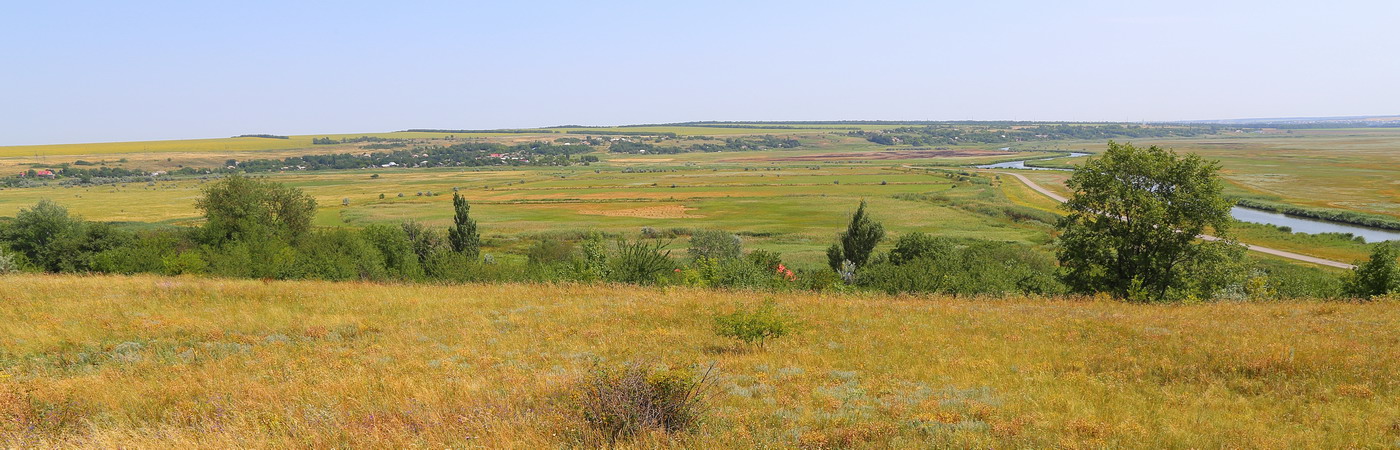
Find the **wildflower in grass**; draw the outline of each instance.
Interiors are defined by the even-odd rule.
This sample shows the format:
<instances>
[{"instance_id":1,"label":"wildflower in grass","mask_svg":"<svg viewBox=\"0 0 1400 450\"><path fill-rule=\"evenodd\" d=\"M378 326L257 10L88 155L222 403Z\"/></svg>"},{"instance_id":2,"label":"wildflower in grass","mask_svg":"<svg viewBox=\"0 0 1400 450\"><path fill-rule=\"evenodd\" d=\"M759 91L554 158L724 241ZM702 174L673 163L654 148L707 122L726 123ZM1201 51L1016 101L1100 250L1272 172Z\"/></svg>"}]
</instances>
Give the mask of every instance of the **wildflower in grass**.
<instances>
[{"instance_id":1,"label":"wildflower in grass","mask_svg":"<svg viewBox=\"0 0 1400 450\"><path fill-rule=\"evenodd\" d=\"M795 273L791 270L787 268L783 264L779 263L775 271L778 276L790 282L796 280Z\"/></svg>"}]
</instances>

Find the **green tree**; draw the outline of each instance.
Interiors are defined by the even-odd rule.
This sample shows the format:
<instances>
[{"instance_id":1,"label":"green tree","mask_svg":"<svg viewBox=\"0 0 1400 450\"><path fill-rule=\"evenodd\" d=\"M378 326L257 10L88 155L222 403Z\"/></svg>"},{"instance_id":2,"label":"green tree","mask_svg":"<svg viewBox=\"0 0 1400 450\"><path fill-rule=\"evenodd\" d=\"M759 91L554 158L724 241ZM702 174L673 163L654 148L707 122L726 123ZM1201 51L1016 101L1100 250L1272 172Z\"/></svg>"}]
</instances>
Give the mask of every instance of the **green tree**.
<instances>
[{"instance_id":1,"label":"green tree","mask_svg":"<svg viewBox=\"0 0 1400 450\"><path fill-rule=\"evenodd\" d=\"M834 271L842 271L843 261L849 261L857 268L861 267L868 261L876 246L885 237L885 232L881 224L871 219L866 211L867 203L862 199L856 212L853 216L846 231L839 236L839 242L828 248L827 253L829 265Z\"/></svg>"},{"instance_id":2,"label":"green tree","mask_svg":"<svg viewBox=\"0 0 1400 450\"><path fill-rule=\"evenodd\" d=\"M310 229L316 206L315 200L301 190L278 183L253 179L235 175L223 179L204 188L204 195L196 203L196 207L203 212L207 220L202 230L204 239L210 244L218 244L250 238L264 239L273 237L288 240L297 240Z\"/></svg>"},{"instance_id":3,"label":"green tree","mask_svg":"<svg viewBox=\"0 0 1400 450\"><path fill-rule=\"evenodd\" d=\"M466 199L457 193L453 193L454 225L448 232L449 241L453 251L460 253L474 260L480 253L480 238L475 221L471 219L469 213L470 207Z\"/></svg>"},{"instance_id":4,"label":"green tree","mask_svg":"<svg viewBox=\"0 0 1400 450\"><path fill-rule=\"evenodd\" d=\"M403 227L379 224L365 226L361 231L362 238L377 249L382 257L384 266L392 277L411 280L422 278L424 273L412 239Z\"/></svg>"},{"instance_id":5,"label":"green tree","mask_svg":"<svg viewBox=\"0 0 1400 450\"><path fill-rule=\"evenodd\" d=\"M1193 297L1207 298L1238 279L1244 249L1227 237L1232 203L1222 195L1223 184L1218 175L1219 164L1193 155L1182 156L1155 146L1144 148L1109 141L1107 152L1077 169L1065 184L1075 193L1062 207L1070 213L1059 221L1058 255L1062 279L1072 291L1083 293L1104 292L1136 301L1160 301ZM1203 241L1196 237L1209 231L1222 238L1217 241Z\"/></svg>"},{"instance_id":6,"label":"green tree","mask_svg":"<svg viewBox=\"0 0 1400 450\"><path fill-rule=\"evenodd\" d=\"M1383 243L1376 246L1367 261L1357 263L1355 268L1344 278L1343 290L1346 295L1361 298L1367 298L1395 293L1400 293L1400 261L1400 250L1396 244Z\"/></svg>"},{"instance_id":7,"label":"green tree","mask_svg":"<svg viewBox=\"0 0 1400 450\"><path fill-rule=\"evenodd\" d=\"M903 235L897 240L893 249L889 252L888 261L893 264L900 265L911 263L921 258L945 256L952 253L953 247L951 242L944 238L935 237L919 232L914 232Z\"/></svg>"},{"instance_id":8,"label":"green tree","mask_svg":"<svg viewBox=\"0 0 1400 450\"><path fill-rule=\"evenodd\" d=\"M412 243L413 251L416 255L419 261L420 265L425 265L431 259L432 255L438 252L445 247L443 235L441 230L430 228L414 220L408 220L399 225Z\"/></svg>"},{"instance_id":9,"label":"green tree","mask_svg":"<svg viewBox=\"0 0 1400 450\"><path fill-rule=\"evenodd\" d=\"M73 270L71 258L79 252L79 246L84 227L83 221L70 216L65 208L50 200L41 200L33 207L21 210L7 228L5 239L9 241L12 249L24 257L36 267L49 272L59 272L65 270Z\"/></svg>"}]
</instances>

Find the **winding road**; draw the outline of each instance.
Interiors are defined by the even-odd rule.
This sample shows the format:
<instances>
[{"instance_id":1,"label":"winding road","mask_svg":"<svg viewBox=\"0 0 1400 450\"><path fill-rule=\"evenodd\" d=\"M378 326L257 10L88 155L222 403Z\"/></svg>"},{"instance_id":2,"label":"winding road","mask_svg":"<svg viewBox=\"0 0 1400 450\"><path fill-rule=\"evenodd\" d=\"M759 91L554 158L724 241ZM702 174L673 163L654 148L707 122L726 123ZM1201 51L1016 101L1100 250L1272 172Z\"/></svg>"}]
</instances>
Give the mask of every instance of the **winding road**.
<instances>
[{"instance_id":1,"label":"winding road","mask_svg":"<svg viewBox=\"0 0 1400 450\"><path fill-rule=\"evenodd\" d=\"M1249 250L1304 262L1344 269L1354 269L1353 265L1331 260L1309 256L1261 246L1248 244L1242 244ZM1067 202L1066 198L1049 190L1020 174L1011 172L994 172L1014 177L1035 191L1059 202ZM1198 237L1204 240L1211 241L1220 240L1216 236L1200 235Z\"/></svg>"}]
</instances>

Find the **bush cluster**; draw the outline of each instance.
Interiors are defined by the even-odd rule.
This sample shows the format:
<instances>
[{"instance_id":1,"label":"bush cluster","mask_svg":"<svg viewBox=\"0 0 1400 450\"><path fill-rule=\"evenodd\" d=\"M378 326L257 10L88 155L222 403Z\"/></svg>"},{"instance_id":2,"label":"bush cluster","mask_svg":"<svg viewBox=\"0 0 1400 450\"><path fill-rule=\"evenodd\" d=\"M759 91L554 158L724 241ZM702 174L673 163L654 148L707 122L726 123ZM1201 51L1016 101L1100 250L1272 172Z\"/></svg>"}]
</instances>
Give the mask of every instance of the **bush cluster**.
<instances>
[{"instance_id":1,"label":"bush cluster","mask_svg":"<svg viewBox=\"0 0 1400 450\"><path fill-rule=\"evenodd\" d=\"M198 204L207 219L202 227L128 230L110 224L84 221L52 201L44 200L9 219L0 219L0 273L16 271L184 274L202 274L244 278L454 282L553 281L606 282L761 290L872 291L891 293L940 293L954 295L1060 294L1067 291L1057 275L1061 269L1045 250L1026 244L945 238L918 233L902 234L886 252L876 251L886 234L863 204L828 252L830 270L791 270L777 253L763 250L745 251L740 236L717 230L672 229L647 233L658 238L633 240L595 232L573 231L537 235L521 258L488 256L465 199L454 193L454 217L451 229L436 229L411 221L395 225L378 224L356 229L318 229L311 226L316 203L299 190L260 180L230 177L208 184ZM1260 262L1254 267L1238 267L1212 298L1376 297L1400 290L1392 247L1377 246L1378 254L1344 281L1317 269L1287 264ZM663 236L689 237L686 259L676 258ZM1215 276L1225 272L1213 270L1199 277Z\"/></svg>"}]
</instances>

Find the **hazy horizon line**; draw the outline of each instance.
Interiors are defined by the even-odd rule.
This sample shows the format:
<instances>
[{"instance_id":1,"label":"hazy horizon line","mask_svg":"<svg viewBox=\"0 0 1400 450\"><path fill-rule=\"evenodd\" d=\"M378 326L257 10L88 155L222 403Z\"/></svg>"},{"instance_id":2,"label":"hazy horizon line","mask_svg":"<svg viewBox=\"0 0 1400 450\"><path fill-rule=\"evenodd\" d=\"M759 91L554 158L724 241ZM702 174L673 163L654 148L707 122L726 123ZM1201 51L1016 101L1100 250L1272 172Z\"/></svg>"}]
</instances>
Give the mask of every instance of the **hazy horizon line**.
<instances>
[{"instance_id":1,"label":"hazy horizon line","mask_svg":"<svg viewBox=\"0 0 1400 450\"><path fill-rule=\"evenodd\" d=\"M606 124L566 124L535 126L475 128L439 127L417 127L386 131L343 131L323 132L268 133L257 130L224 136L198 136L116 140L5 144L0 143L0 147L98 144L102 143L223 139L259 134L283 136L340 135L367 133L384 133L405 132L411 130L460 130L483 131L506 130L545 130L555 128L605 128L661 126L681 126L699 124L828 124L849 123L853 124L908 123L951 123L955 122L970 123L1016 122L1025 123L1117 123L1150 124L1219 123L1239 124L1296 121L1338 121L1383 118L1400 118L1400 114L1369 114L1365 115L1256 117L1216 119L1141 120L1055 120L1033 119L833 119L811 120L705 120L670 122Z\"/></svg>"}]
</instances>

